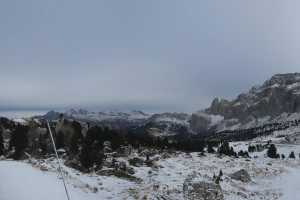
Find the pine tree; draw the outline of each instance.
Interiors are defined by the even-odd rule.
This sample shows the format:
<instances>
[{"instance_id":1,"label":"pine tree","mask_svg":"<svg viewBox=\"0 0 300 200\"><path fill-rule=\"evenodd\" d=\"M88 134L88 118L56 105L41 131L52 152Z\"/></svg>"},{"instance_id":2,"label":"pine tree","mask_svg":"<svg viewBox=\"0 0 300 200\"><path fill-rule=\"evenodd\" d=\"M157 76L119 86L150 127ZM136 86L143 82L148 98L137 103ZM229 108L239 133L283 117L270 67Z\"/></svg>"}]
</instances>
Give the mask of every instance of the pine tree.
<instances>
[{"instance_id":1,"label":"pine tree","mask_svg":"<svg viewBox=\"0 0 300 200\"><path fill-rule=\"evenodd\" d=\"M75 121L73 121L72 125L74 129L74 133L72 135L70 141L70 148L69 146L70 153L74 155L78 153L79 151L79 147L83 139L82 132L81 134L82 129L81 125L79 125L81 124Z\"/></svg>"},{"instance_id":2,"label":"pine tree","mask_svg":"<svg viewBox=\"0 0 300 200\"><path fill-rule=\"evenodd\" d=\"M2 143L4 143L3 139L2 130L0 127L0 156L4 154L4 144Z\"/></svg>"},{"instance_id":3,"label":"pine tree","mask_svg":"<svg viewBox=\"0 0 300 200\"><path fill-rule=\"evenodd\" d=\"M92 151L91 147L87 145L83 145L83 146L80 153L80 160L81 164L84 168L88 169L93 166L94 162L92 155Z\"/></svg>"},{"instance_id":4,"label":"pine tree","mask_svg":"<svg viewBox=\"0 0 300 200\"><path fill-rule=\"evenodd\" d=\"M64 136L63 132L59 131L56 136L56 145L57 149L64 148L65 146Z\"/></svg>"},{"instance_id":5,"label":"pine tree","mask_svg":"<svg viewBox=\"0 0 300 200\"><path fill-rule=\"evenodd\" d=\"M84 143L81 150L80 155L79 154L81 164L84 168L89 169L95 165L98 167L102 164L104 157L103 151L101 151L101 149L103 146L104 145L100 145L98 140L94 140L91 145L90 142L91 142L89 139L88 143L86 140Z\"/></svg>"},{"instance_id":6,"label":"pine tree","mask_svg":"<svg viewBox=\"0 0 300 200\"><path fill-rule=\"evenodd\" d=\"M28 138L27 136L28 128L29 127L18 124L15 130L12 134L11 140L10 143L10 150L13 146L15 148L15 152L13 156L14 159L19 159L22 155L23 152L28 145Z\"/></svg>"},{"instance_id":7,"label":"pine tree","mask_svg":"<svg viewBox=\"0 0 300 200\"><path fill-rule=\"evenodd\" d=\"M295 159L295 156L294 151L292 151L289 156L290 157L288 158Z\"/></svg>"},{"instance_id":8,"label":"pine tree","mask_svg":"<svg viewBox=\"0 0 300 200\"><path fill-rule=\"evenodd\" d=\"M267 156L271 158L279 158L279 154L277 154L277 149L275 145L273 144L272 143L267 151Z\"/></svg>"}]
</instances>

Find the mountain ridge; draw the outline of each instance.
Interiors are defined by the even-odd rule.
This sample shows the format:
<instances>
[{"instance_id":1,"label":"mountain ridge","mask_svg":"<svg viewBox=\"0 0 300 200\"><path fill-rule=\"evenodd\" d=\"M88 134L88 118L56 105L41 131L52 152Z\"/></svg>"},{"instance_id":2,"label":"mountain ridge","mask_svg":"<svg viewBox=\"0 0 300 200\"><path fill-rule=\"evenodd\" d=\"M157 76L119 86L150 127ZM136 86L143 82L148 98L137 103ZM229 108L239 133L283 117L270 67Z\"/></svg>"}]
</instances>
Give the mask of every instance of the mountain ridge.
<instances>
[{"instance_id":1,"label":"mountain ridge","mask_svg":"<svg viewBox=\"0 0 300 200\"><path fill-rule=\"evenodd\" d=\"M269 79L263 82L261 85L250 88L248 92L242 93L232 100L228 100L218 97L214 99L209 107L203 110L198 111L191 114L183 113L163 113L151 114L136 110L127 112L111 111L90 112L84 109L70 109L64 112L65 117L88 122L100 123L105 125L109 125L113 127L122 127L143 126L156 131L155 135L171 135L178 134L184 128L189 133L202 135L230 130L245 129L262 126L266 124L296 120L300 119L300 73L289 73L285 74L276 74ZM52 111L43 116L52 120L59 117L59 113Z\"/></svg>"},{"instance_id":2,"label":"mountain ridge","mask_svg":"<svg viewBox=\"0 0 300 200\"><path fill-rule=\"evenodd\" d=\"M206 129L210 129L209 124L211 120L203 117L204 113L208 116L222 116L224 119L219 122L214 128L217 132L226 129L240 129L253 127L262 125L266 123L287 120L291 120L300 118L300 73L289 73L285 74L276 74L259 86L252 87L247 93L241 93L232 101L220 98L215 98L212 102L210 107L204 110L193 113L192 118L194 123L190 126L194 127L194 131L202 131Z\"/></svg>"}]
</instances>

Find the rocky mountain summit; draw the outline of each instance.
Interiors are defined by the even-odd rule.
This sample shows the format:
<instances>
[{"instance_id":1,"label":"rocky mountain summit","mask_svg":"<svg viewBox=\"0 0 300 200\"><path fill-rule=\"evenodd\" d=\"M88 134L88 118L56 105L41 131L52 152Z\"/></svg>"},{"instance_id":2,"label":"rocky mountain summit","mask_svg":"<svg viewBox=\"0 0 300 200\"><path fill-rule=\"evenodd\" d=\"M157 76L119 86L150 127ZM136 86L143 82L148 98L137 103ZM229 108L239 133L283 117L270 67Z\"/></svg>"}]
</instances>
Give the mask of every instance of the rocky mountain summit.
<instances>
[{"instance_id":1,"label":"rocky mountain summit","mask_svg":"<svg viewBox=\"0 0 300 200\"><path fill-rule=\"evenodd\" d=\"M218 130L248 128L262 125L268 123L278 122L279 121L292 120L300 118L300 73L290 73L288 74L279 74L275 75L261 85L251 88L247 93L243 93L237 96L237 98L231 101L226 99L216 98L212 101L211 106L205 110L194 113L191 118L191 127L197 132L211 129ZM215 124L216 117L220 120Z\"/></svg>"}]
</instances>

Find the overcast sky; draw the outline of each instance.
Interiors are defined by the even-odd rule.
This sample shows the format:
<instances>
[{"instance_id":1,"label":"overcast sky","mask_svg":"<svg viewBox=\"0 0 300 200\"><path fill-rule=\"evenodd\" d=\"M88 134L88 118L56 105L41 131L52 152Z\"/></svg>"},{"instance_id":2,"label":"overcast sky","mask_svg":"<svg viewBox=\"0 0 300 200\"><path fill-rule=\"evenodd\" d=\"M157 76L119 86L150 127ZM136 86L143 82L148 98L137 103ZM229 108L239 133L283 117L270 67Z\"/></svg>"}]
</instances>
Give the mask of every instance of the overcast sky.
<instances>
[{"instance_id":1,"label":"overcast sky","mask_svg":"<svg viewBox=\"0 0 300 200\"><path fill-rule=\"evenodd\" d=\"M242 92L246 92L253 85L260 84L274 74L300 71L300 39L299 12L300 2L291 0L253 0L249 1L233 0L220 1L214 0L84 0L2 0L0 4L0 81L0 108L58 108L74 106L99 109L138 109L153 111L179 111L190 112L208 107L215 96L232 99Z\"/></svg>"}]
</instances>

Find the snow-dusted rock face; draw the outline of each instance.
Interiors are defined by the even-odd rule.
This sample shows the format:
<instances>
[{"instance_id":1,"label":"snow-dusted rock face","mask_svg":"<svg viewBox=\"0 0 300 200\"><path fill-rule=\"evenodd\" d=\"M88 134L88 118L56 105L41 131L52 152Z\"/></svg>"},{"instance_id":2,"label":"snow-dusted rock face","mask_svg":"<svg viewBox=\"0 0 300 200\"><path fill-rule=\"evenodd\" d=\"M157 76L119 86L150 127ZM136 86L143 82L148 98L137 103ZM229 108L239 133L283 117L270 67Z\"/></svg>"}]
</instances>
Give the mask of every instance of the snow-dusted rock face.
<instances>
[{"instance_id":1,"label":"snow-dusted rock face","mask_svg":"<svg viewBox=\"0 0 300 200\"><path fill-rule=\"evenodd\" d=\"M161 122L168 122L176 124L186 125L188 124L189 116L188 114L184 113L162 113L160 114L155 114L148 120L153 121L158 123Z\"/></svg>"},{"instance_id":2,"label":"snow-dusted rock face","mask_svg":"<svg viewBox=\"0 0 300 200\"><path fill-rule=\"evenodd\" d=\"M236 118L240 119L242 121L246 121L251 116L258 118L268 116L274 117L279 115L284 112L291 113L300 112L300 74L277 74L279 75L274 75L271 79L266 81L262 86L258 87L253 87L248 93L239 95L235 100L231 101L215 99L212 104L211 107L206 110L207 113L212 114L219 114L225 117L225 119Z\"/></svg>"},{"instance_id":3,"label":"snow-dusted rock face","mask_svg":"<svg viewBox=\"0 0 300 200\"><path fill-rule=\"evenodd\" d=\"M207 132L212 128L217 125L224 120L224 117L220 115L206 114L208 113L202 112L198 112L193 114L192 113L190 120L190 124L191 130L193 130L195 132L199 132L203 134L203 133Z\"/></svg>"},{"instance_id":4,"label":"snow-dusted rock face","mask_svg":"<svg viewBox=\"0 0 300 200\"><path fill-rule=\"evenodd\" d=\"M160 137L161 136L168 136L180 134L184 134L189 132L190 122L189 123L190 117L190 115L185 113L162 113L160 114L156 114L152 115L152 117L147 120L146 129L147 129L149 134Z\"/></svg>"},{"instance_id":5,"label":"snow-dusted rock face","mask_svg":"<svg viewBox=\"0 0 300 200\"><path fill-rule=\"evenodd\" d=\"M265 82L260 86L253 87L249 92L241 94L235 99L231 101L223 99L217 98L214 99L210 107L203 111L199 118L194 117L190 125L200 131L204 128L210 128L209 124L213 121L207 117L203 117L204 113L209 116L223 116L224 120L217 122L215 128L218 130L244 128L248 128L262 125L266 123L273 122L277 119L286 120L283 115L288 116L293 115L293 118L299 119L300 107L300 73L292 73L288 74L279 74L275 75Z\"/></svg>"}]
</instances>

